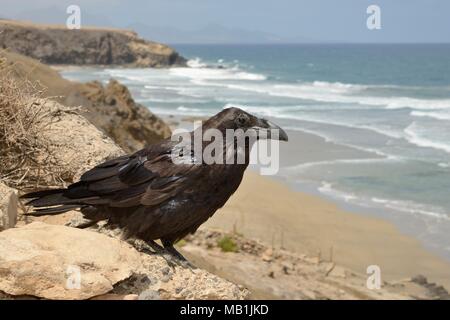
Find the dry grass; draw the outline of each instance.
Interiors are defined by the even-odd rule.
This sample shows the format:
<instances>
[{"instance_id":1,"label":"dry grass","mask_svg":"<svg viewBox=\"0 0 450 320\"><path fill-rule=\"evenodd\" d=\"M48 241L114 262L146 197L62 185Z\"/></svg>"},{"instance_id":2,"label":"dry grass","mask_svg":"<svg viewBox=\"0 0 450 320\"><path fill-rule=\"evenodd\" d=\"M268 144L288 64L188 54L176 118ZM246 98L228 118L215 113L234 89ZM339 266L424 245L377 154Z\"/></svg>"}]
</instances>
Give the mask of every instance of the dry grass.
<instances>
[{"instance_id":1,"label":"dry grass","mask_svg":"<svg viewBox=\"0 0 450 320\"><path fill-rule=\"evenodd\" d=\"M45 130L50 130L50 126L57 116L52 114L42 106L46 101L42 99L43 89L38 83L33 83L25 79L18 79L11 76L13 66L5 67L5 62L0 53L0 180L12 187L21 189L30 188L38 188L52 184L56 186L63 184L63 180L54 173L59 171L53 160L53 155L47 141L39 138Z\"/></svg>"}]
</instances>

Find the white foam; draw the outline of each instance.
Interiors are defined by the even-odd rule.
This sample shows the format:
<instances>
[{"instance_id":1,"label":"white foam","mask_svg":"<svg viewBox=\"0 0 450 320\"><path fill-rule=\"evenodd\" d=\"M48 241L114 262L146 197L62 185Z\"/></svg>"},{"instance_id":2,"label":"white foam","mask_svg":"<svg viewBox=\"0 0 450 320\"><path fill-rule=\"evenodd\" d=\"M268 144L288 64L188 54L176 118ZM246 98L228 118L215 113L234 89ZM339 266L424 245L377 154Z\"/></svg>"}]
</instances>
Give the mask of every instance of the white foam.
<instances>
[{"instance_id":1,"label":"white foam","mask_svg":"<svg viewBox=\"0 0 450 320\"><path fill-rule=\"evenodd\" d=\"M442 142L433 141L428 138L421 136L421 130L417 126L416 122L414 122L404 129L405 137L408 142L421 147L431 148L443 151L450 153L450 145Z\"/></svg>"},{"instance_id":2,"label":"white foam","mask_svg":"<svg viewBox=\"0 0 450 320\"><path fill-rule=\"evenodd\" d=\"M450 220L449 216L442 212L442 208L425 205L417 203L411 201L391 200L374 197L370 199L375 203L383 205L386 208L392 209L394 210L408 213L419 214L432 217L441 219Z\"/></svg>"},{"instance_id":3,"label":"white foam","mask_svg":"<svg viewBox=\"0 0 450 320\"><path fill-rule=\"evenodd\" d=\"M383 208L410 214L416 214L437 219L441 219L450 221L450 217L446 214L442 208L418 203L412 201L392 200L374 197L368 199L350 192L346 192L333 188L333 184L328 182L324 181L318 189L318 191L333 198L340 200L343 200L348 203L355 204L366 207L374 207L380 206Z\"/></svg>"},{"instance_id":4,"label":"white foam","mask_svg":"<svg viewBox=\"0 0 450 320\"><path fill-rule=\"evenodd\" d=\"M207 67L207 65L201 61L202 60L198 57L196 57L196 58L188 60L187 63L187 65L191 68L200 68Z\"/></svg>"},{"instance_id":5,"label":"white foam","mask_svg":"<svg viewBox=\"0 0 450 320\"><path fill-rule=\"evenodd\" d=\"M447 111L437 112L429 112L417 111L413 111L409 114L412 116L417 117L426 117L439 120L450 120L450 113Z\"/></svg>"},{"instance_id":6,"label":"white foam","mask_svg":"<svg viewBox=\"0 0 450 320\"><path fill-rule=\"evenodd\" d=\"M195 81L214 80L238 80L257 81L261 81L266 80L266 76L259 74L242 71L237 68L219 68L199 67L194 68L171 68L169 71L170 74L174 76L187 78ZM201 83L197 82L197 84L205 85L209 85L208 82Z\"/></svg>"},{"instance_id":7,"label":"white foam","mask_svg":"<svg viewBox=\"0 0 450 320\"><path fill-rule=\"evenodd\" d=\"M201 113L204 112L200 109L196 108L191 108L183 106L179 106L177 109L178 111L192 113Z\"/></svg>"},{"instance_id":8,"label":"white foam","mask_svg":"<svg viewBox=\"0 0 450 320\"><path fill-rule=\"evenodd\" d=\"M294 173L299 173L304 172L313 167L340 164L368 164L380 162L385 162L398 161L398 159L394 157L386 157L384 158L369 158L347 159L341 159L329 160L309 162L299 164L289 167L284 168L285 172Z\"/></svg>"},{"instance_id":9,"label":"white foam","mask_svg":"<svg viewBox=\"0 0 450 320\"><path fill-rule=\"evenodd\" d=\"M334 198L342 199L346 202L351 202L352 200L356 200L358 199L356 195L352 193L348 193L333 189L332 184L327 182L322 182L322 184L318 189L321 193L325 194Z\"/></svg>"},{"instance_id":10,"label":"white foam","mask_svg":"<svg viewBox=\"0 0 450 320\"><path fill-rule=\"evenodd\" d=\"M355 124L347 122L332 120L328 118L319 118L319 117L303 113L299 116L292 113L296 111L317 111L314 107L308 110L301 106L287 106L283 107L271 106L249 106L229 103L223 108L233 107L237 107L249 112L264 116L285 119L304 121L322 124L328 124L356 129L368 130L390 138L399 139L403 138L403 134L393 129L377 127L373 125Z\"/></svg>"},{"instance_id":11,"label":"white foam","mask_svg":"<svg viewBox=\"0 0 450 320\"><path fill-rule=\"evenodd\" d=\"M345 93L359 91L368 88L368 86L355 84L350 84L338 82L315 81L314 81L312 84L313 87L321 89L325 89L329 90L333 92L341 92Z\"/></svg>"},{"instance_id":12,"label":"white foam","mask_svg":"<svg viewBox=\"0 0 450 320\"><path fill-rule=\"evenodd\" d=\"M357 94L368 86L355 85L336 83L320 82L293 84L267 84L267 83L256 85L251 83L239 84L225 84L206 82L202 85L211 86L223 86L230 89L253 92L274 96L292 98L322 102L354 104L364 105L374 107L383 107L387 109L393 109L408 108L421 110L450 109L450 99L418 99L406 97L379 97Z\"/></svg>"}]
</instances>

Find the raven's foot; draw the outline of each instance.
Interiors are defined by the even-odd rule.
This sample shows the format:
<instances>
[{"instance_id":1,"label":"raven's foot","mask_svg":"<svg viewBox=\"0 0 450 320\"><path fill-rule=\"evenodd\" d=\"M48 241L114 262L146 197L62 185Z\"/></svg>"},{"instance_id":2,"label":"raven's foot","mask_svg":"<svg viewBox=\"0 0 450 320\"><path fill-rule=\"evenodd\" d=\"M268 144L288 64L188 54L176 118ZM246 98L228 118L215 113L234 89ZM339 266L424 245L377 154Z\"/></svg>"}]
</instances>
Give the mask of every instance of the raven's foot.
<instances>
[{"instance_id":1,"label":"raven's foot","mask_svg":"<svg viewBox=\"0 0 450 320\"><path fill-rule=\"evenodd\" d=\"M143 241L138 239L130 239L129 243L140 252L153 255L159 255L166 260L169 266L173 267L178 266L191 269L195 269L197 268L193 265L174 248L170 245L167 245L164 247L152 240L147 241Z\"/></svg>"},{"instance_id":2,"label":"raven's foot","mask_svg":"<svg viewBox=\"0 0 450 320\"><path fill-rule=\"evenodd\" d=\"M127 240L127 242L134 247L137 251L148 254L152 255L157 254L162 255L166 253L166 250L161 246L152 240L148 241L144 241L139 239L131 239Z\"/></svg>"},{"instance_id":3,"label":"raven's foot","mask_svg":"<svg viewBox=\"0 0 450 320\"><path fill-rule=\"evenodd\" d=\"M191 263L179 252L172 246L174 245L165 245L164 248L168 253L178 261L178 264L184 268L187 268L191 270L196 269L197 269L197 267Z\"/></svg>"},{"instance_id":4,"label":"raven's foot","mask_svg":"<svg viewBox=\"0 0 450 320\"><path fill-rule=\"evenodd\" d=\"M173 242L165 240L162 240L162 246L163 244L165 250L173 256L178 262L178 264L184 268L187 268L191 270L196 269L198 268L192 264L179 252L174 248L173 243Z\"/></svg>"}]
</instances>

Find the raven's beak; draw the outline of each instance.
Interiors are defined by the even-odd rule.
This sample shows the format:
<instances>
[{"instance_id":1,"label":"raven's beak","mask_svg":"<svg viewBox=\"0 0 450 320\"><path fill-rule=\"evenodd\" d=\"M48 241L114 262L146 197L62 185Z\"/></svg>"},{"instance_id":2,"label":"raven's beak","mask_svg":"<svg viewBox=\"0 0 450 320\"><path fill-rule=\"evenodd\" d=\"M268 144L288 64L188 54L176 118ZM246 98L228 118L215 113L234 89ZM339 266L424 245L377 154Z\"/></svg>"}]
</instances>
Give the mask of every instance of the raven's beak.
<instances>
[{"instance_id":1,"label":"raven's beak","mask_svg":"<svg viewBox=\"0 0 450 320\"><path fill-rule=\"evenodd\" d=\"M262 135L264 138L283 141L288 141L288 136L287 134L282 128L275 124L265 119L263 119L259 118L256 126L252 127L260 133L264 132L264 136L263 134L258 135L261 137Z\"/></svg>"}]
</instances>

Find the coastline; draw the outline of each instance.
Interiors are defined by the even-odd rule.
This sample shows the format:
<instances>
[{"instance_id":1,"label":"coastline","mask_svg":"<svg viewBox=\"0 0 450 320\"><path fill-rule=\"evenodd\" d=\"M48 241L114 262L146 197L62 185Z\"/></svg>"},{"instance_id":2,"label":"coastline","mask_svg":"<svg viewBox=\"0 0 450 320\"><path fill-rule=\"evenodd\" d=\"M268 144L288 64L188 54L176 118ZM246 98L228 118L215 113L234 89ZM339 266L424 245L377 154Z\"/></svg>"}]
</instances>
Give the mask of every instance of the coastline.
<instances>
[{"instance_id":1,"label":"coastline","mask_svg":"<svg viewBox=\"0 0 450 320\"><path fill-rule=\"evenodd\" d=\"M238 289L245 293L247 288L264 298L325 299L346 299L351 296L357 299L448 299L450 288L450 218L446 210L450 205L447 194L450 178L449 146L445 130L434 132L437 121L449 120L444 112L450 108L447 92L440 87L428 88L427 73L415 83L402 82L405 77L418 74L412 66L402 70L402 63L393 63L383 82L367 83L372 78L362 73L359 78L345 78L353 66L337 71L335 56L316 62L316 54L302 56L307 50L288 50L282 64L271 61L271 50L243 55L222 47L218 56L213 49L190 57L201 57L188 61L168 46L143 39L129 30L88 29L74 48L82 53L59 60L71 46L64 46L80 35L64 36L66 29L44 26L33 30L33 47L13 41L17 30L6 29L5 46L51 64L45 65L34 59L8 50L0 53L0 69L11 68L14 82L23 77L41 87L44 94L42 101L32 94L35 104L48 109L50 117L38 124L50 123L51 133L37 124L33 139L38 136L50 157L44 163L58 163L42 175L41 168L20 166L21 171L3 185L16 196L23 186L38 187L33 181L43 182L43 187L65 186L78 180L80 174L96 163L135 151L171 135L171 129L182 127L192 130L194 121L201 120L223 108L234 106L272 121L287 131L290 143L280 143L279 171L271 176L258 175L259 165L250 165L236 193L203 225L194 237L187 237L177 244L181 251L191 253L194 264L211 273L240 286L225 298L236 299ZM34 219L20 214L24 207L15 207L13 215L8 203L8 233L19 233L33 223L74 226L81 222L79 212L70 211L60 216L52 215ZM382 290L372 290L367 281L376 266L381 272ZM37 52L48 36L62 40L42 57ZM18 110L27 110L29 92L22 97L8 96L7 102L16 102ZM21 276L23 267L34 276L31 264L22 263L9 269ZM361 52L344 51L345 57L361 57ZM212 278L198 279L194 283L217 283ZM106 32L109 46L91 45L103 41ZM63 233L75 232L77 237L86 238L73 227ZM133 56L132 62L122 56L123 50ZM15 155L7 166L16 168ZM22 24L23 29L34 28L32 24ZM31 236L31 241L41 241L39 236ZM187 283L189 277L182 277L180 284ZM22 154L40 155L33 150ZM222 292L215 284L211 291ZM319 66L327 71L321 76ZM355 70L360 69L355 58ZM22 243L19 237L13 243ZM44 269L53 271L53 265ZM424 290L418 295L417 287Z\"/></svg>"}]
</instances>

